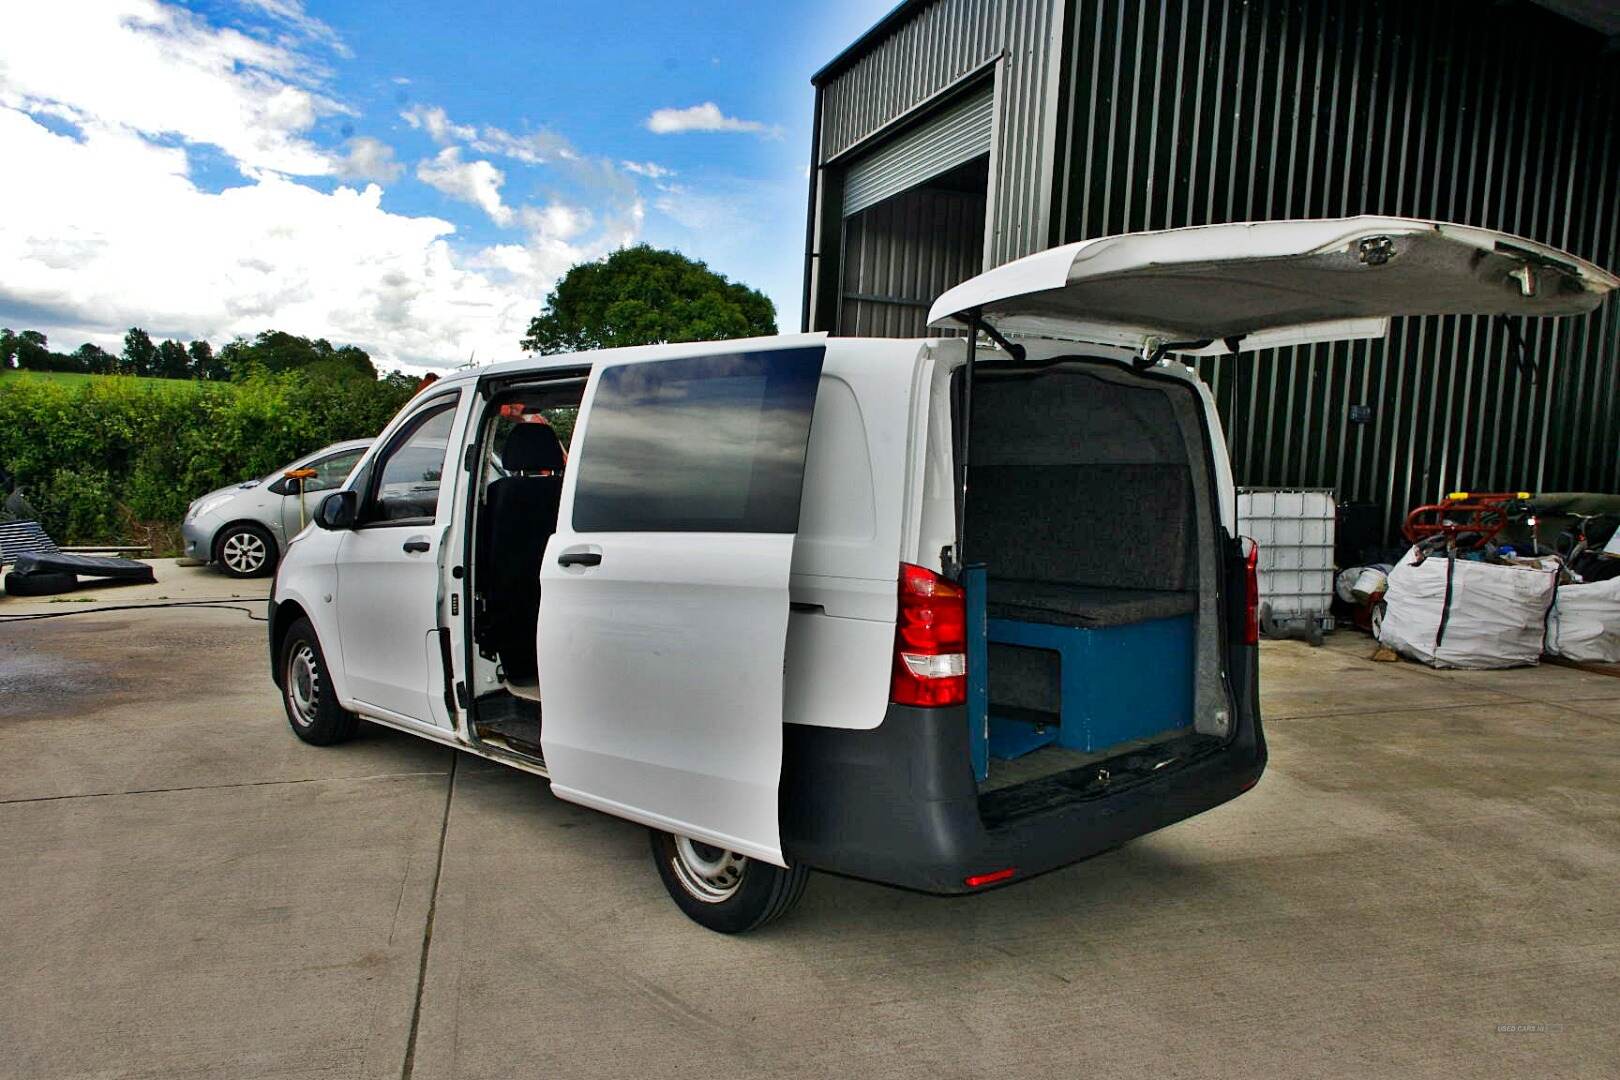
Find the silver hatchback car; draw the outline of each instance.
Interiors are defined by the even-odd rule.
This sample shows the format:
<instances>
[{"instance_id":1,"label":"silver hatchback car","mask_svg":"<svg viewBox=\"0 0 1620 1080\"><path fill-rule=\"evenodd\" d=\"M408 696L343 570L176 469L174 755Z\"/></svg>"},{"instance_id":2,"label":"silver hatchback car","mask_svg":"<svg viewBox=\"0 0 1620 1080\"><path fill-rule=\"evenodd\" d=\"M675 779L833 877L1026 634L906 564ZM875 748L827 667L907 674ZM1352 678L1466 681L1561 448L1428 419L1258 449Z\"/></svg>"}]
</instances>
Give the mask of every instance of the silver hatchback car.
<instances>
[{"instance_id":1,"label":"silver hatchback car","mask_svg":"<svg viewBox=\"0 0 1620 1080\"><path fill-rule=\"evenodd\" d=\"M184 561L191 564L216 563L231 577L245 578L271 574L289 542L311 518L324 493L340 487L373 440L367 439L336 443L297 460L267 476L222 488L204 495L191 503L182 522ZM314 474L300 480L287 474L309 470Z\"/></svg>"}]
</instances>

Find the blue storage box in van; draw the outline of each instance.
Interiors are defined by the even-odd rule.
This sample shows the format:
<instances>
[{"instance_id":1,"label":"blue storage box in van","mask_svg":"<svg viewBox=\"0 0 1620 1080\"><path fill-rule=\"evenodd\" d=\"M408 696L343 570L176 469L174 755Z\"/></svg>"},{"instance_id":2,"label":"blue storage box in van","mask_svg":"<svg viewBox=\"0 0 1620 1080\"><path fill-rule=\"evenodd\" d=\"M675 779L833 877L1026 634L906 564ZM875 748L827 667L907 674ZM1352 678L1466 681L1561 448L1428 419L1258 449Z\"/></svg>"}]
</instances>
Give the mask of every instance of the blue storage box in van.
<instances>
[{"instance_id":1,"label":"blue storage box in van","mask_svg":"<svg viewBox=\"0 0 1620 1080\"><path fill-rule=\"evenodd\" d=\"M1099 627L1071 627L1002 619L987 619L987 643L1045 652L1056 665L1058 690L1056 745L1091 754L1121 743L1147 738L1190 725L1193 713L1194 616L1186 615L1129 624ZM1020 722L1013 713L999 717L993 694L987 704L992 730L1001 723Z\"/></svg>"},{"instance_id":2,"label":"blue storage box in van","mask_svg":"<svg viewBox=\"0 0 1620 1080\"><path fill-rule=\"evenodd\" d=\"M1076 626L1029 620L987 617L985 606L986 581L982 567L972 567L965 573L968 651L968 707L973 768L981 782L988 774L990 759L1013 760L1049 744L1085 754L1103 754L1112 747L1190 728L1193 709L1195 615L1187 614L1100 626Z\"/></svg>"}]
</instances>

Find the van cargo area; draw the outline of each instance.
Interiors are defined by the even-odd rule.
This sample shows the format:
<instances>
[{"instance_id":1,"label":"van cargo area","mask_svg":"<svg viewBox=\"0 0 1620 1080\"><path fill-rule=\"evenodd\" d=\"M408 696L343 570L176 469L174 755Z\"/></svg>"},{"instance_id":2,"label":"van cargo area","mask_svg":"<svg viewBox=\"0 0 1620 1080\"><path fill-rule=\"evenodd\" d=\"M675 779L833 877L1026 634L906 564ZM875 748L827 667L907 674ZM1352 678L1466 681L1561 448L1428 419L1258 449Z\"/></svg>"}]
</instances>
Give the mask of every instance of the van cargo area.
<instances>
[{"instance_id":1,"label":"van cargo area","mask_svg":"<svg viewBox=\"0 0 1620 1080\"><path fill-rule=\"evenodd\" d=\"M976 369L972 394L964 520L968 621L969 743L986 819L1012 814L1034 793L1016 791L1031 782L1081 770L1095 772L1100 762L1227 733L1228 715L1220 674L1218 516L1200 397L1182 380L1101 362L1066 362L1031 370Z\"/></svg>"}]
</instances>

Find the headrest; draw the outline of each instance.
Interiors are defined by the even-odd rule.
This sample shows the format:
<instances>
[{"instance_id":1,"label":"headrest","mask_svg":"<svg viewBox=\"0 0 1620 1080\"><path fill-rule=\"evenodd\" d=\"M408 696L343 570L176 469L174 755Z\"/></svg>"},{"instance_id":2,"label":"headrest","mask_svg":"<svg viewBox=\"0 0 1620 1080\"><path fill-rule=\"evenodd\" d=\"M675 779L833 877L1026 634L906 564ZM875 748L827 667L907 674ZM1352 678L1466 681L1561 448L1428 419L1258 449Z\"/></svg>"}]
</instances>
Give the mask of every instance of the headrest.
<instances>
[{"instance_id":1,"label":"headrest","mask_svg":"<svg viewBox=\"0 0 1620 1080\"><path fill-rule=\"evenodd\" d=\"M538 422L518 423L510 432L501 453L502 466L510 473L564 470L565 454L555 431L550 425Z\"/></svg>"}]
</instances>

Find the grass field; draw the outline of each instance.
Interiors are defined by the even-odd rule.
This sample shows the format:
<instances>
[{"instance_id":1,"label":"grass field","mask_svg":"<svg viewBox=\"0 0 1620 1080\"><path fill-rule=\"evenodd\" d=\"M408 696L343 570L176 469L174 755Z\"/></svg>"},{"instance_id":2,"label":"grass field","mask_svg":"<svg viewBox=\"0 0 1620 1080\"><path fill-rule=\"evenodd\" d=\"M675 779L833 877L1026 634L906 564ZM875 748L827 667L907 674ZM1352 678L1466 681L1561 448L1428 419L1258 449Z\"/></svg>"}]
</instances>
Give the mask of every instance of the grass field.
<instances>
[{"instance_id":1,"label":"grass field","mask_svg":"<svg viewBox=\"0 0 1620 1080\"><path fill-rule=\"evenodd\" d=\"M44 381L68 384L77 384L92 380L115 379L143 386L150 385L183 392L180 388L194 387L199 384L193 380L167 379L119 375L98 375L76 372L27 371L14 369L0 372L0 387L13 380L30 381Z\"/></svg>"}]
</instances>

